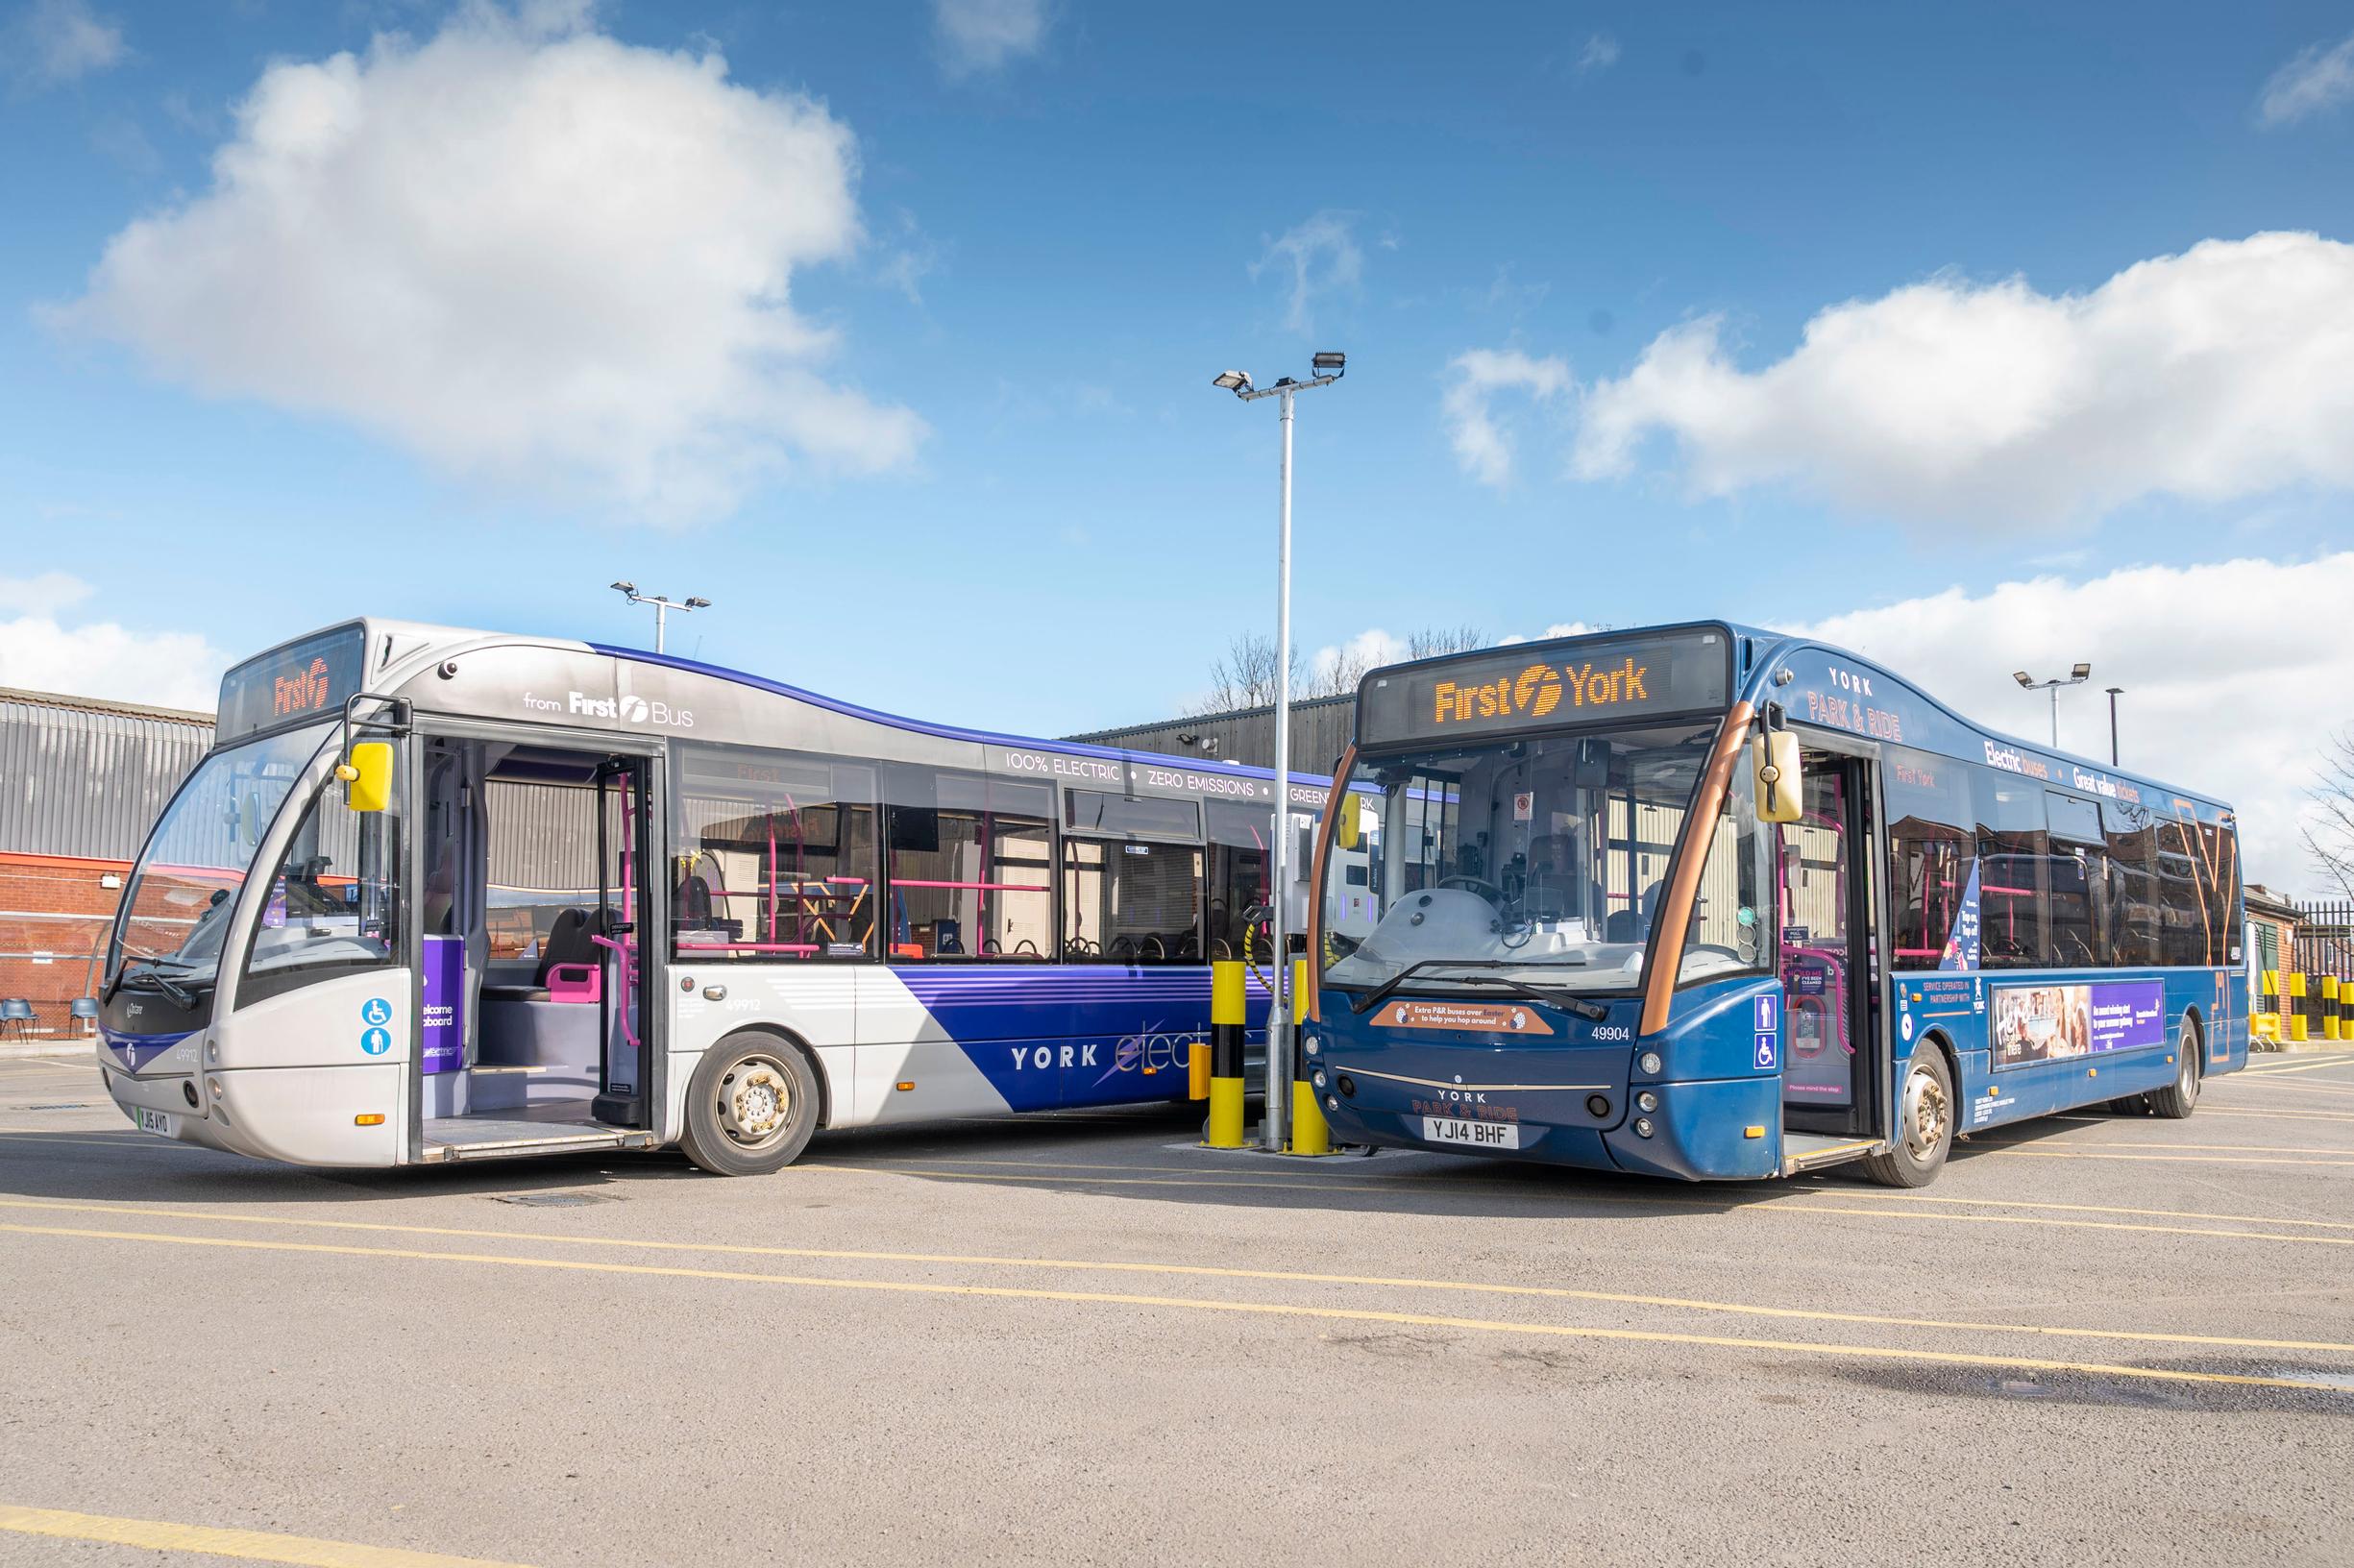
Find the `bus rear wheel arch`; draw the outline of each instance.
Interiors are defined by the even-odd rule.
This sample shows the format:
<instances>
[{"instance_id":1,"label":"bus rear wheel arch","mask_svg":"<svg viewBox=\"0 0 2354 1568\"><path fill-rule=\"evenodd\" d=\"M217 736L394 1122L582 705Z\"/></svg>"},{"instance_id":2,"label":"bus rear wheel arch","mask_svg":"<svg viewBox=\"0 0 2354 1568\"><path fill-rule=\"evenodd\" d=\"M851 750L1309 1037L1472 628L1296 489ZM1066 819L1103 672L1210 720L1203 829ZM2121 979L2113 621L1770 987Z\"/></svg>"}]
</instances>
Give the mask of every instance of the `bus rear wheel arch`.
<instances>
[{"instance_id":1,"label":"bus rear wheel arch","mask_svg":"<svg viewBox=\"0 0 2354 1568\"><path fill-rule=\"evenodd\" d=\"M1941 1038L1933 1035L1925 1037L1909 1056L1900 1081L1890 1150L1860 1162L1866 1174L1875 1181L1891 1187L1915 1188L1928 1184L1943 1167L1956 1134L1958 1107L1954 1073Z\"/></svg>"},{"instance_id":2,"label":"bus rear wheel arch","mask_svg":"<svg viewBox=\"0 0 2354 1568\"><path fill-rule=\"evenodd\" d=\"M2195 1109L2201 1085L2203 1054L2203 1030L2195 1009L2186 1011L2182 1017L2176 1045L2175 1074L2172 1083L2164 1089L2151 1091L2145 1097L2152 1115L2169 1119L2181 1119L2190 1116Z\"/></svg>"},{"instance_id":3,"label":"bus rear wheel arch","mask_svg":"<svg viewBox=\"0 0 2354 1568\"><path fill-rule=\"evenodd\" d=\"M712 1174L730 1176L767 1174L790 1164L801 1154L822 1118L820 1078L808 1055L795 1043L766 1031L741 1031L723 1038L704 1053L689 1082L681 1144L691 1162Z\"/></svg>"}]
</instances>

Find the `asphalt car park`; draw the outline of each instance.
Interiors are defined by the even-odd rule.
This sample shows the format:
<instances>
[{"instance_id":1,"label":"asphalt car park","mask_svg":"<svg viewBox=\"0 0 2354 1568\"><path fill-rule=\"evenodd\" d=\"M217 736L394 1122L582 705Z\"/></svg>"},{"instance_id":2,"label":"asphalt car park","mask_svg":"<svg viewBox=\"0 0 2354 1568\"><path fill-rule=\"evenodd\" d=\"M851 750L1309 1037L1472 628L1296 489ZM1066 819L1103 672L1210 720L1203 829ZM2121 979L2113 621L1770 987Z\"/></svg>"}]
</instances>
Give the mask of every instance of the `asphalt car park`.
<instances>
[{"instance_id":1,"label":"asphalt car park","mask_svg":"<svg viewBox=\"0 0 2354 1568\"><path fill-rule=\"evenodd\" d=\"M1927 1189L1895 1192L1842 1175L1708 1188L1398 1151L1313 1160L1202 1150L1185 1111L1051 1115L823 1137L779 1176L721 1181L669 1154L354 1174L264 1165L130 1131L84 1061L0 1061L1 1563L267 1560L361 1563L1099 1562L1315 1555L1352 1562L1596 1559L2343 1562L2354 1447L2354 1054L2274 1056L2213 1083L2189 1121L2089 1113L1978 1135Z\"/></svg>"}]
</instances>

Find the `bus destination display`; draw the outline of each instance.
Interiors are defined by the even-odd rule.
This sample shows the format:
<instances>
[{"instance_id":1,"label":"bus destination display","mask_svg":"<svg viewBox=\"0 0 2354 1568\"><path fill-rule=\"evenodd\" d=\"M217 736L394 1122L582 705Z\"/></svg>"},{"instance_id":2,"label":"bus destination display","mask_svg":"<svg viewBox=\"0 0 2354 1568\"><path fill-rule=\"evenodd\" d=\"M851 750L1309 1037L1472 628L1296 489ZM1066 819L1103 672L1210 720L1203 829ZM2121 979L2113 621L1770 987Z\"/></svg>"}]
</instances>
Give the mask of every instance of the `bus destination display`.
<instances>
[{"instance_id":1,"label":"bus destination display","mask_svg":"<svg viewBox=\"0 0 2354 1568\"><path fill-rule=\"evenodd\" d=\"M308 638L236 667L223 677L217 722L219 735L224 739L263 730L303 717L339 713L346 698L360 689L364 655L363 632L355 625Z\"/></svg>"},{"instance_id":2,"label":"bus destination display","mask_svg":"<svg viewBox=\"0 0 2354 1568\"><path fill-rule=\"evenodd\" d=\"M1362 745L1489 734L1518 728L1588 723L1722 709L1730 699L1729 638L1719 629L1703 628L1661 635L1584 641L1568 649L1517 648L1397 672L1370 679L1361 693L1358 730Z\"/></svg>"}]
</instances>

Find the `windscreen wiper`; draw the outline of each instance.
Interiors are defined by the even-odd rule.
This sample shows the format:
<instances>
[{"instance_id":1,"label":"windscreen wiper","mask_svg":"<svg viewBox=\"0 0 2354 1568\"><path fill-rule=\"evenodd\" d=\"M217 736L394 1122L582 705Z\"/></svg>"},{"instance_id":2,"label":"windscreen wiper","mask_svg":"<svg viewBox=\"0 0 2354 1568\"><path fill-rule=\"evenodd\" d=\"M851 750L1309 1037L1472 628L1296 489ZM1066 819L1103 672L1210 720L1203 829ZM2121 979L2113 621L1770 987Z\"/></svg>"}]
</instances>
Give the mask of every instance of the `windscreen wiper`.
<instances>
[{"instance_id":1,"label":"windscreen wiper","mask_svg":"<svg viewBox=\"0 0 2354 1568\"><path fill-rule=\"evenodd\" d=\"M1361 1016L1398 992L1416 971L1434 967L1485 969L1522 967L1513 961L1432 958L1411 963L1379 987L1351 1001L1352 1011ZM1481 974L1448 977L1464 984L1504 986L1533 998L1557 1005L1588 1021L1602 1021L1608 1017L1607 1010L1589 1000L1501 976Z\"/></svg>"},{"instance_id":2,"label":"windscreen wiper","mask_svg":"<svg viewBox=\"0 0 2354 1568\"><path fill-rule=\"evenodd\" d=\"M194 1008L197 993L194 989L161 970L155 962L151 961L133 967L126 967L117 987L156 992L164 994L184 1010Z\"/></svg>"}]
</instances>

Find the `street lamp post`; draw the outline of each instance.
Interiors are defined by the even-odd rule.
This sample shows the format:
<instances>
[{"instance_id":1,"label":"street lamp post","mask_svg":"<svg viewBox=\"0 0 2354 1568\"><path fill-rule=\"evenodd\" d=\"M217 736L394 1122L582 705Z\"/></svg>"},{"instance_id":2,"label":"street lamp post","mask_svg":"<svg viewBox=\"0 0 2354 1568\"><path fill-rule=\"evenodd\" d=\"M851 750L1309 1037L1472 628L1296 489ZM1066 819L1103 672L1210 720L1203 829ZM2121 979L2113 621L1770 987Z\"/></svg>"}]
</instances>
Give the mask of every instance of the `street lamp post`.
<instances>
[{"instance_id":1,"label":"street lamp post","mask_svg":"<svg viewBox=\"0 0 2354 1568\"><path fill-rule=\"evenodd\" d=\"M1280 398L1281 452L1275 665L1275 816L1271 861L1272 894L1270 919L1275 968L1271 986L1267 1031L1265 1115L1263 1123L1263 1146L1277 1153L1285 1149L1288 1119L1287 1096L1293 1076L1291 978L1286 902L1289 882L1289 628L1292 445L1295 393L1338 381L1346 370L1344 354L1319 351L1312 358L1312 377L1304 380L1285 377L1266 388L1255 387L1248 373L1229 370L1214 379L1213 384L1249 402L1271 396Z\"/></svg>"},{"instance_id":2,"label":"street lamp post","mask_svg":"<svg viewBox=\"0 0 2354 1568\"><path fill-rule=\"evenodd\" d=\"M2112 763L2113 768L2119 766L2118 725L2117 698L2124 689L2111 685L2106 691L2109 700L2109 712Z\"/></svg>"},{"instance_id":3,"label":"street lamp post","mask_svg":"<svg viewBox=\"0 0 2354 1568\"><path fill-rule=\"evenodd\" d=\"M2014 672L2014 678L2020 686L2030 691L2041 689L2049 691L2051 695L2050 744L2054 749L2058 749L2057 720L2057 689L2083 683L2090 678L2091 667L2089 663L2079 662L2073 665L2070 676L2056 677L2040 682L2036 681L2024 671Z\"/></svg>"},{"instance_id":4,"label":"street lamp post","mask_svg":"<svg viewBox=\"0 0 2354 1568\"><path fill-rule=\"evenodd\" d=\"M664 596L640 594L633 582L620 579L609 586L623 594L630 604L650 604L654 607L656 623L655 652L660 653L665 650L666 624L667 613L674 609L686 613L711 606L712 600L699 597L691 597L683 600L674 600Z\"/></svg>"}]
</instances>

